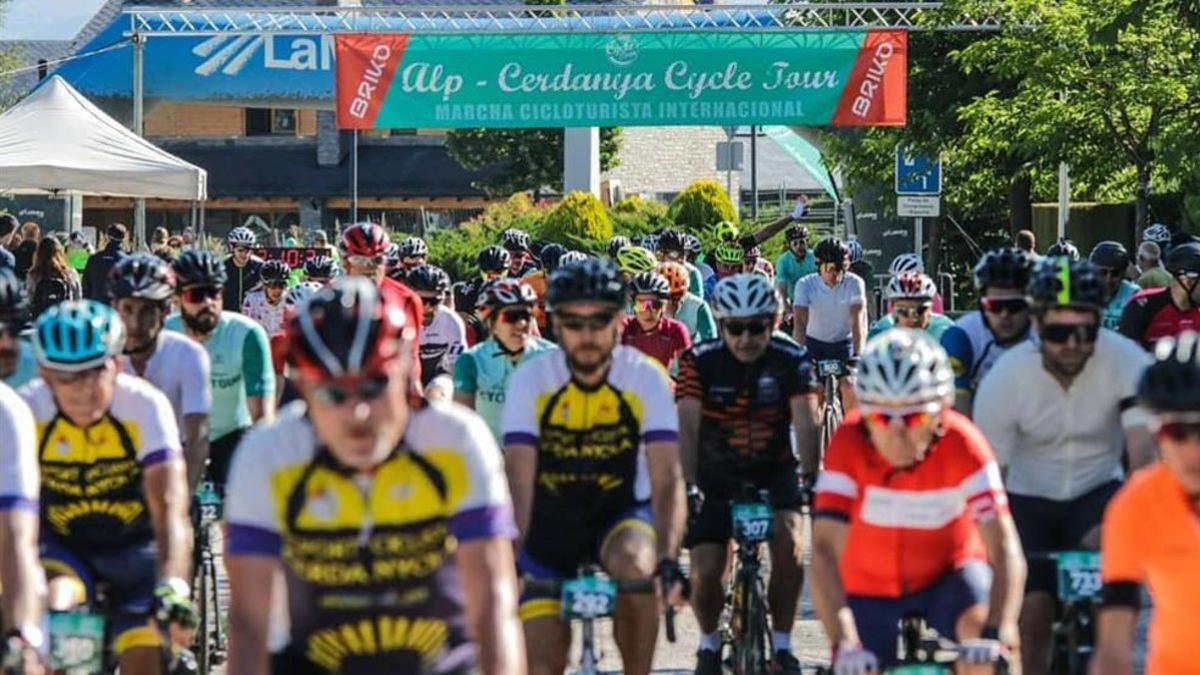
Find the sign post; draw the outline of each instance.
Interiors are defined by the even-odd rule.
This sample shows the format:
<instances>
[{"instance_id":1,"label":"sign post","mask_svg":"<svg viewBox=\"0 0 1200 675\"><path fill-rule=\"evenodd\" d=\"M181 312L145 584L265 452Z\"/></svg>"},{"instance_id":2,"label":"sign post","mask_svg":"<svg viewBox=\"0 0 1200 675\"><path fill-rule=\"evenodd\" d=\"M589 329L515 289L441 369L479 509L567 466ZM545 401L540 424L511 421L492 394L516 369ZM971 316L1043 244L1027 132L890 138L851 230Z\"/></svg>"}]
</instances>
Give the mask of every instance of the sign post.
<instances>
[{"instance_id":1,"label":"sign post","mask_svg":"<svg viewBox=\"0 0 1200 675\"><path fill-rule=\"evenodd\" d=\"M923 252L923 222L925 217L937 217L940 213L940 195L942 183L942 167L940 159L934 159L924 155L917 154L910 149L897 146L895 154L895 191L897 195L897 212L900 217L915 217L914 238L914 252L920 257Z\"/></svg>"}]
</instances>

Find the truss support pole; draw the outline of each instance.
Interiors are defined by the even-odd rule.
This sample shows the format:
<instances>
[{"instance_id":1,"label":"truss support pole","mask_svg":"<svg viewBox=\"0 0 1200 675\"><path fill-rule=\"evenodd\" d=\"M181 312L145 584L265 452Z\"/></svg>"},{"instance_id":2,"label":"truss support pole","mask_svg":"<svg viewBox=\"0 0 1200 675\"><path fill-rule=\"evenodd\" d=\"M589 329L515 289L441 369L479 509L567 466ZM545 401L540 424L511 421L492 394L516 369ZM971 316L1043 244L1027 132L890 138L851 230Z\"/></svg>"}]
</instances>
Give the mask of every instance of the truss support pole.
<instances>
[{"instance_id":1,"label":"truss support pole","mask_svg":"<svg viewBox=\"0 0 1200 675\"><path fill-rule=\"evenodd\" d=\"M564 192L579 191L589 192L599 197L600 185L600 157L599 128L594 127L564 129L564 173L563 180Z\"/></svg>"},{"instance_id":2,"label":"truss support pole","mask_svg":"<svg viewBox=\"0 0 1200 675\"><path fill-rule=\"evenodd\" d=\"M133 131L140 136L144 136L144 62L146 37L140 34L134 34L132 38L133 54L133 90L132 94L133 104L132 117ZM145 199L139 198L135 200L134 213L134 247L139 250L145 246L146 240L146 209Z\"/></svg>"}]
</instances>

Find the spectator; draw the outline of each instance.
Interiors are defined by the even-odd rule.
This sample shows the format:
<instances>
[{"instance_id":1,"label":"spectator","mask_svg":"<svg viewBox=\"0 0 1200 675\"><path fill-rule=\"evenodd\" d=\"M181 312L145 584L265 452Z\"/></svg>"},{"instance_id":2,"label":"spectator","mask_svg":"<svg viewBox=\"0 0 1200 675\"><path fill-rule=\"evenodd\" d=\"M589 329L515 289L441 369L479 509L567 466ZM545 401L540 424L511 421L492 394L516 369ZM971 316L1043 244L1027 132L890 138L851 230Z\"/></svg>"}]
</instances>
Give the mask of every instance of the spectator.
<instances>
[{"instance_id":1,"label":"spectator","mask_svg":"<svg viewBox=\"0 0 1200 675\"><path fill-rule=\"evenodd\" d=\"M15 259L14 270L19 278L24 278L28 273L33 263L39 240L41 236L40 228L35 222L26 222L21 228L21 241L13 252Z\"/></svg>"},{"instance_id":2,"label":"spectator","mask_svg":"<svg viewBox=\"0 0 1200 675\"><path fill-rule=\"evenodd\" d=\"M69 235L68 243L66 247L66 256L69 264L77 273L82 274L86 266L87 261L93 251L88 241L84 238L83 233L79 231L75 231Z\"/></svg>"},{"instance_id":3,"label":"spectator","mask_svg":"<svg viewBox=\"0 0 1200 675\"><path fill-rule=\"evenodd\" d=\"M106 234L108 242L105 248L90 257L84 271L82 292L85 298L108 304L107 281L109 272L116 263L126 255L124 247L128 232L125 225L116 223L107 227Z\"/></svg>"},{"instance_id":4,"label":"spectator","mask_svg":"<svg viewBox=\"0 0 1200 675\"><path fill-rule=\"evenodd\" d=\"M0 213L0 267L5 267L11 269L15 269L15 258L9 249L10 244L19 226L18 220L10 214L4 213Z\"/></svg>"},{"instance_id":5,"label":"spectator","mask_svg":"<svg viewBox=\"0 0 1200 675\"><path fill-rule=\"evenodd\" d=\"M324 249L328 251L327 255L337 263L340 263L340 254L336 247L331 246L328 242L326 233L321 230L317 230L312 235L312 242L311 247L319 249Z\"/></svg>"},{"instance_id":6,"label":"spectator","mask_svg":"<svg viewBox=\"0 0 1200 675\"><path fill-rule=\"evenodd\" d=\"M167 246L169 235L168 230L164 227L159 227L154 230L149 247L152 251L156 251Z\"/></svg>"},{"instance_id":7,"label":"spectator","mask_svg":"<svg viewBox=\"0 0 1200 675\"><path fill-rule=\"evenodd\" d=\"M1025 252L1035 259L1039 257L1036 251L1036 239L1034 233L1030 230L1025 229L1017 231L1014 242L1016 248Z\"/></svg>"},{"instance_id":8,"label":"spectator","mask_svg":"<svg viewBox=\"0 0 1200 675\"><path fill-rule=\"evenodd\" d=\"M1143 289L1152 288L1164 288L1170 286L1172 279L1171 274L1165 270L1161 263L1161 249L1156 242L1146 241L1139 246L1137 254L1137 264L1140 274L1136 280L1137 285Z\"/></svg>"},{"instance_id":9,"label":"spectator","mask_svg":"<svg viewBox=\"0 0 1200 675\"><path fill-rule=\"evenodd\" d=\"M36 250L33 264L26 277L26 284L31 300L32 316L35 320L46 309L60 302L81 299L82 291L78 274L67 263L64 249L58 238L52 235L46 235L40 242Z\"/></svg>"}]
</instances>

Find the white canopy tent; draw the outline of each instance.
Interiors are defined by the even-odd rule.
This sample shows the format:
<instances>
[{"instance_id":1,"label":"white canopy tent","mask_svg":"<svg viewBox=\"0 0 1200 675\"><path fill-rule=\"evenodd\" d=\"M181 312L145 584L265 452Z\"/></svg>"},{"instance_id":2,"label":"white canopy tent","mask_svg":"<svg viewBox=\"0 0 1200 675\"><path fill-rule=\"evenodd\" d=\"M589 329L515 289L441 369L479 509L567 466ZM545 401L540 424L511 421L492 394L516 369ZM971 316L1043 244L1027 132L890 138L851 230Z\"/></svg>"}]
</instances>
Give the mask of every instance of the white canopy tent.
<instances>
[{"instance_id":1,"label":"white canopy tent","mask_svg":"<svg viewBox=\"0 0 1200 675\"><path fill-rule=\"evenodd\" d=\"M119 197L171 199L198 202L207 199L207 176L205 171L162 150L108 116L60 77L54 76L17 105L0 115L0 193L27 194L76 194Z\"/></svg>"}]
</instances>

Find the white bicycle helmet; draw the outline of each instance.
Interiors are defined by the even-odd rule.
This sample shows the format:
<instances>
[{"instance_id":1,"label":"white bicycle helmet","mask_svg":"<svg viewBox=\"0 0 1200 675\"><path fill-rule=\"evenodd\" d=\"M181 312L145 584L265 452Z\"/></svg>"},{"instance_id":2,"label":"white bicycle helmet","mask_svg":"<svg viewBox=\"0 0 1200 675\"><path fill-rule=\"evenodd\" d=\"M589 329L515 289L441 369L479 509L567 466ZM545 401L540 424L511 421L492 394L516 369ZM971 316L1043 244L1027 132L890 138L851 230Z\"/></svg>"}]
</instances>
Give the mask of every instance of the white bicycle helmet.
<instances>
[{"instance_id":1,"label":"white bicycle helmet","mask_svg":"<svg viewBox=\"0 0 1200 675\"><path fill-rule=\"evenodd\" d=\"M296 309L310 298L314 294L324 288L324 284L312 281L304 281L289 289L284 297L285 309Z\"/></svg>"},{"instance_id":2,"label":"white bicycle helmet","mask_svg":"<svg viewBox=\"0 0 1200 675\"><path fill-rule=\"evenodd\" d=\"M920 299L925 300L932 299L938 292L937 286L929 276L919 272L906 272L892 276L889 280L885 290L885 300L908 299Z\"/></svg>"},{"instance_id":3,"label":"white bicycle helmet","mask_svg":"<svg viewBox=\"0 0 1200 675\"><path fill-rule=\"evenodd\" d=\"M234 246L239 246L252 247L256 245L256 237L252 231L245 227L236 227L230 231L227 237L227 242Z\"/></svg>"},{"instance_id":4,"label":"white bicycle helmet","mask_svg":"<svg viewBox=\"0 0 1200 675\"><path fill-rule=\"evenodd\" d=\"M582 262L588 260L591 256L581 251L572 250L565 253L559 258L558 267L564 267L568 265Z\"/></svg>"},{"instance_id":5,"label":"white bicycle helmet","mask_svg":"<svg viewBox=\"0 0 1200 675\"><path fill-rule=\"evenodd\" d=\"M1165 224L1159 223L1155 223L1146 228L1143 233L1143 241L1154 242L1164 249L1170 243L1172 236L1170 229Z\"/></svg>"},{"instance_id":6,"label":"white bicycle helmet","mask_svg":"<svg viewBox=\"0 0 1200 675\"><path fill-rule=\"evenodd\" d=\"M757 274L742 273L729 276L719 281L715 289L713 306L716 318L721 320L752 317L777 314L780 309L780 302L777 293L767 278Z\"/></svg>"},{"instance_id":7,"label":"white bicycle helmet","mask_svg":"<svg viewBox=\"0 0 1200 675\"><path fill-rule=\"evenodd\" d=\"M855 390L860 401L865 405L916 406L937 402L953 393L953 374L947 354L925 331L897 328L885 332L868 341L860 358L856 371Z\"/></svg>"},{"instance_id":8,"label":"white bicycle helmet","mask_svg":"<svg viewBox=\"0 0 1200 675\"><path fill-rule=\"evenodd\" d=\"M889 265L889 274L893 276L906 272L918 272L925 273L924 264L922 258L918 255L914 253L904 253L895 257Z\"/></svg>"}]
</instances>

